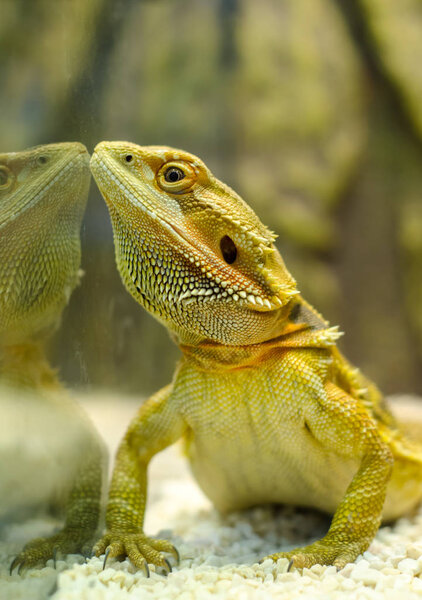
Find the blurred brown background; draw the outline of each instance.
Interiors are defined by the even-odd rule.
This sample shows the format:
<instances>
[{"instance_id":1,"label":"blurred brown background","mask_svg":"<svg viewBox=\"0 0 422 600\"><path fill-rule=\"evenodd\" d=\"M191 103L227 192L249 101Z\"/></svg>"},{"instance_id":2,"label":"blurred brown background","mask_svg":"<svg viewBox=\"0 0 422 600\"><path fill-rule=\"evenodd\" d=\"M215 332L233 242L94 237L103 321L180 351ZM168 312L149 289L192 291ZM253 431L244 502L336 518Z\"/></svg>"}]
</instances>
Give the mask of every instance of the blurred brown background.
<instances>
[{"instance_id":1,"label":"blurred brown background","mask_svg":"<svg viewBox=\"0 0 422 600\"><path fill-rule=\"evenodd\" d=\"M238 190L271 228L279 234L278 246L304 295L332 322L347 332L342 342L343 351L387 392L422 392L422 2L418 0L129 0L0 0L0 151L12 151L40 143L79 139L91 150L100 139L126 139L142 144L167 144L199 154L217 175ZM93 183L82 233L84 280L73 294L50 353L69 386L89 386L145 395L169 381L178 354L163 328L136 304L124 290L115 267L111 228L105 205Z\"/></svg>"}]
</instances>

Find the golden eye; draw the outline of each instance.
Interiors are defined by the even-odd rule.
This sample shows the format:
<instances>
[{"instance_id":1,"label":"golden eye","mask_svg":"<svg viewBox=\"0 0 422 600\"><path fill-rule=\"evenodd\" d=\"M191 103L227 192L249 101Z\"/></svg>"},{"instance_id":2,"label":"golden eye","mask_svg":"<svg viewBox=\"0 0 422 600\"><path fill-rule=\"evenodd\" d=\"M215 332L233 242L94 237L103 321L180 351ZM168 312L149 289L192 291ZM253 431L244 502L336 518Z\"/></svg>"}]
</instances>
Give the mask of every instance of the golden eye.
<instances>
[{"instance_id":1,"label":"golden eye","mask_svg":"<svg viewBox=\"0 0 422 600\"><path fill-rule=\"evenodd\" d=\"M167 182L171 183L175 183L185 178L185 174L182 169L181 169L177 167L169 167L165 172L164 177Z\"/></svg>"},{"instance_id":2,"label":"golden eye","mask_svg":"<svg viewBox=\"0 0 422 600\"><path fill-rule=\"evenodd\" d=\"M231 264L236 260L237 254L237 250L236 246L233 241L229 236L225 235L220 241L220 248L224 259L226 263Z\"/></svg>"},{"instance_id":3,"label":"golden eye","mask_svg":"<svg viewBox=\"0 0 422 600\"><path fill-rule=\"evenodd\" d=\"M12 178L11 178L9 169L5 166L4 165L0 165L0 189L4 189L7 188L11 184Z\"/></svg>"},{"instance_id":4,"label":"golden eye","mask_svg":"<svg viewBox=\"0 0 422 600\"><path fill-rule=\"evenodd\" d=\"M190 163L182 161L173 161L163 165L156 175L156 180L159 187L165 191L173 194L188 193L197 180L197 174L194 168Z\"/></svg>"}]
</instances>

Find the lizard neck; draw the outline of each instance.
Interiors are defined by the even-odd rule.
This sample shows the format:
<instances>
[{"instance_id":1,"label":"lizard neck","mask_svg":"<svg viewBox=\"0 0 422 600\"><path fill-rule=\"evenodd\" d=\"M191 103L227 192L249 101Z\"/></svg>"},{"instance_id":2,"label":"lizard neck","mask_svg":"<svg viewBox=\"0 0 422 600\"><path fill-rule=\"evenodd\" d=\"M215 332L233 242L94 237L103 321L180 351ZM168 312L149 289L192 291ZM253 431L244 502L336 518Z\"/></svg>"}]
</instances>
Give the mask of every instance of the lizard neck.
<instances>
[{"instance_id":1,"label":"lizard neck","mask_svg":"<svg viewBox=\"0 0 422 600\"><path fill-rule=\"evenodd\" d=\"M60 387L56 372L50 366L46 358L42 343L30 342L20 344L0 346L0 382L7 385L35 389L56 389Z\"/></svg>"},{"instance_id":2,"label":"lizard neck","mask_svg":"<svg viewBox=\"0 0 422 600\"><path fill-rule=\"evenodd\" d=\"M279 339L275 338L262 343L240 346L229 346L212 342L207 343L205 342L194 346L186 345L180 345L185 360L193 364L198 368L202 370L210 371L233 370L248 367L257 366L268 359L279 351Z\"/></svg>"},{"instance_id":3,"label":"lizard neck","mask_svg":"<svg viewBox=\"0 0 422 600\"><path fill-rule=\"evenodd\" d=\"M277 311L277 318L274 323L274 327L267 339L261 340L257 343L241 345L227 345L207 340L194 344L178 342L185 360L189 361L202 370L229 370L250 367L255 367L269 360L276 355L287 351L293 348L315 348L326 349L331 346L340 335L336 327L329 328L327 322L312 313L308 314L308 305L299 297Z\"/></svg>"}]
</instances>

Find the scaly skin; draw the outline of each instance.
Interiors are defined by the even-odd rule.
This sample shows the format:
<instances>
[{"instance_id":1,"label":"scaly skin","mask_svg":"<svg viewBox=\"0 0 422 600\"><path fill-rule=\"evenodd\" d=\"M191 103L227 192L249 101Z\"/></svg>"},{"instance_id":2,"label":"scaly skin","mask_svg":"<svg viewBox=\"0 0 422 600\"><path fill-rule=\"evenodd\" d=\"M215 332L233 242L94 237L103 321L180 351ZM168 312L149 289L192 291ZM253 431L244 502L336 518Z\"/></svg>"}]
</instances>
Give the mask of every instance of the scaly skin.
<instances>
[{"instance_id":1,"label":"scaly skin","mask_svg":"<svg viewBox=\"0 0 422 600\"><path fill-rule=\"evenodd\" d=\"M60 415L69 414L69 427L75 423L80 430L76 438L80 445L79 464L64 464L71 488L67 501L66 519L63 530L49 538L41 538L30 542L16 558L11 568L19 565L20 569L43 563L57 552L70 553L87 550L95 533L99 515L103 462L102 449L86 418L66 395L45 355L45 344L59 324L62 311L79 280L80 248L79 232L88 194L90 178L88 152L80 143L61 143L35 147L21 152L0 154L0 382L3 392L11 396L35 394L40 404L44 402ZM52 432L51 435L65 436L66 432ZM38 436L35 430L30 432L31 436Z\"/></svg>"},{"instance_id":2,"label":"scaly skin","mask_svg":"<svg viewBox=\"0 0 422 600\"><path fill-rule=\"evenodd\" d=\"M219 510L226 511L268 502L311 506L335 515L326 537L306 547L270 556L274 560L286 556L298 568L320 563L342 567L368 548L383 518L393 519L416 505L422 497L422 449L405 438L376 387L347 362L334 345L340 334L303 300L273 243L274 237L236 193L215 178L200 159L185 152L165 147L142 147L125 142L103 142L97 145L91 160L91 169L109 209L114 231L117 265L124 283L131 295L167 327L184 354L171 384L149 399L140 409L124 437L117 454L107 510L107 532L95 547L97 556L107 550L109 556L126 555L140 568L148 561L165 567L162 551L172 551L168 542L148 539L142 531L146 498L148 462L157 453L183 436L193 473L201 487Z\"/></svg>"}]
</instances>

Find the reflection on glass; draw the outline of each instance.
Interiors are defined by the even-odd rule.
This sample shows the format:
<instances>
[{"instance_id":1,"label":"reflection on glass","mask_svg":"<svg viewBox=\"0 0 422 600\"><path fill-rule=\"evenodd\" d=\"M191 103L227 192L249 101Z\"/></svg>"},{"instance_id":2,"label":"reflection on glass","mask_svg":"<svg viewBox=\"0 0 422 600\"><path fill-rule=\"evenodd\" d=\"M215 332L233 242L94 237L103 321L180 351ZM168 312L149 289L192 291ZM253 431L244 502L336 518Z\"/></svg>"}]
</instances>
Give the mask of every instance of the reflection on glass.
<instances>
[{"instance_id":1,"label":"reflection on glass","mask_svg":"<svg viewBox=\"0 0 422 600\"><path fill-rule=\"evenodd\" d=\"M65 524L59 532L49 537L31 540L13 562L12 567L24 568L43 563L54 555L89 551L98 524L103 470L105 464L101 442L82 410L66 393L46 357L46 344L60 324L61 314L80 278L80 246L79 233L89 190L89 156L85 147L77 142L40 146L21 152L0 154L0 430L0 518L6 523L33 514L37 507L65 508Z\"/></svg>"}]
</instances>

